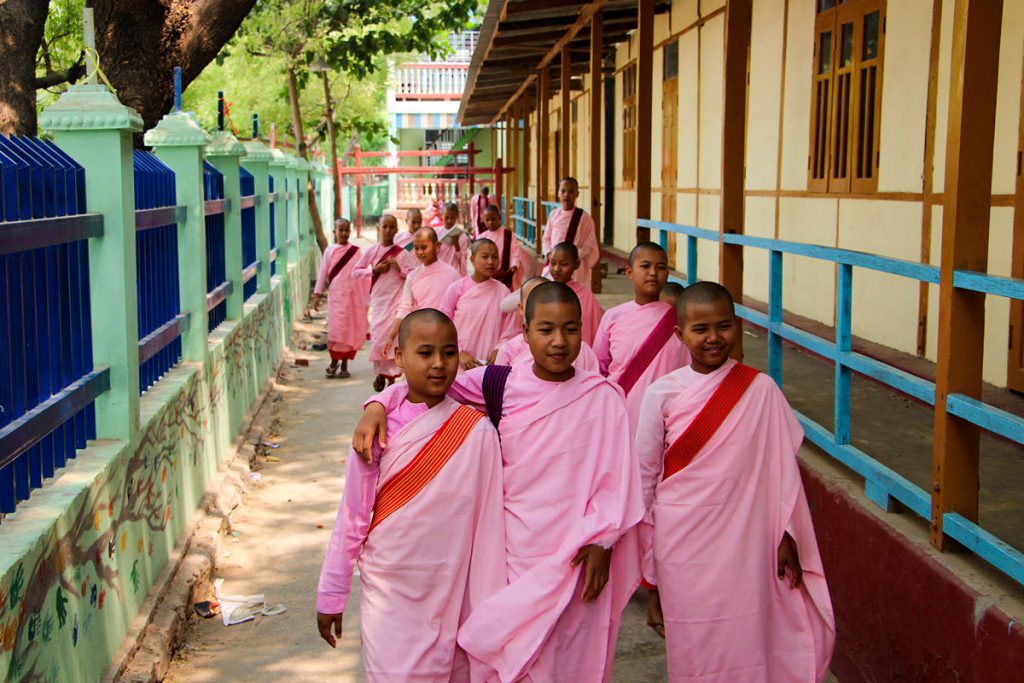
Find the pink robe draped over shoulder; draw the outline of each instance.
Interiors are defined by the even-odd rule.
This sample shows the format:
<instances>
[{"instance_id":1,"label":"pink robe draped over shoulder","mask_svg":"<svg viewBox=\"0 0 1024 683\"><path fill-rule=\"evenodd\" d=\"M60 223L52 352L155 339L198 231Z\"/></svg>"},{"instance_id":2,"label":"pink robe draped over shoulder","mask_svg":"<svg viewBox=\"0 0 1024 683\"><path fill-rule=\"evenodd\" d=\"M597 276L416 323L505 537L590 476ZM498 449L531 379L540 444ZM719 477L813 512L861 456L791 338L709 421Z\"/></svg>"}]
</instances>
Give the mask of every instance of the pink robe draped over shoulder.
<instances>
[{"instance_id":1,"label":"pink robe draped over shoulder","mask_svg":"<svg viewBox=\"0 0 1024 683\"><path fill-rule=\"evenodd\" d=\"M420 265L406 277L401 300L397 309L396 318L400 320L413 311L428 308L440 309L445 294L450 286L459 280L460 276L455 269L442 261L438 260L429 265Z\"/></svg>"},{"instance_id":2,"label":"pink robe draped over shoulder","mask_svg":"<svg viewBox=\"0 0 1024 683\"><path fill-rule=\"evenodd\" d=\"M393 247L377 244L364 250L359 262L353 270L353 277L365 279L370 290L369 297L371 346L370 357L376 373L395 378L401 373L394 360L394 352L386 347L394 323L406 276L415 266L417 262L412 256L399 248L396 258L397 268L392 268L380 275L372 286L372 267Z\"/></svg>"},{"instance_id":3,"label":"pink robe draped over shoulder","mask_svg":"<svg viewBox=\"0 0 1024 683\"><path fill-rule=\"evenodd\" d=\"M432 409L414 408L410 420L393 432L389 425L388 448L380 454L379 463L370 467L350 451L345 490L318 586L318 611L335 614L344 609L357 555L361 585L360 616L362 651L367 680L376 683L469 681L468 659L456 642L458 629L474 607L505 586L504 532L500 452L497 434L486 417L478 421L461 447L419 493L370 532L371 512L380 487L410 462L460 405L447 398ZM399 389L400 406L388 416L393 420L407 407L407 389Z\"/></svg>"},{"instance_id":4,"label":"pink robe draped over shoulder","mask_svg":"<svg viewBox=\"0 0 1024 683\"><path fill-rule=\"evenodd\" d=\"M796 457L804 433L780 390L769 376L759 373L714 435L686 468L663 481L664 451L685 431L735 364L733 360L705 376L686 366L652 383L644 398L636 436L647 515L641 532L645 553L645 578L659 587L665 620L670 680L674 682L724 683L799 682L824 680L836 638L834 617ZM777 547L787 531L796 542L803 571L803 588L791 589L789 576L780 581L776 573Z\"/></svg>"},{"instance_id":5,"label":"pink robe draped over shoulder","mask_svg":"<svg viewBox=\"0 0 1024 683\"><path fill-rule=\"evenodd\" d=\"M328 348L333 352L345 354L354 354L365 344L368 327L368 314L369 282L363 279L354 279L352 275L360 259L360 249L354 245L340 245L334 244L327 247L323 254L314 290L314 294L323 294L326 288L328 301L327 312L328 331L327 340ZM327 286L327 279L331 271L340 260L353 249L357 252Z\"/></svg>"},{"instance_id":6,"label":"pink robe draped over shoulder","mask_svg":"<svg viewBox=\"0 0 1024 683\"><path fill-rule=\"evenodd\" d=\"M582 329L584 342L592 346L596 338L597 331L604 314L603 310L588 285L584 286L573 279L567 283L577 295L580 301L582 314Z\"/></svg>"},{"instance_id":7,"label":"pink robe draped over shoulder","mask_svg":"<svg viewBox=\"0 0 1024 683\"><path fill-rule=\"evenodd\" d=\"M490 354L503 342L516 334L515 314L500 312L501 301L511 292L501 282L491 279L478 283L470 277L465 277L448 287L440 309L454 321L458 334L460 350L468 353L478 360L486 361Z\"/></svg>"},{"instance_id":8,"label":"pink robe draped over shoulder","mask_svg":"<svg viewBox=\"0 0 1024 683\"><path fill-rule=\"evenodd\" d=\"M455 225L451 230L441 227L436 229L438 239L443 240L452 229L459 228L463 231L452 245L440 240L438 246L438 258L452 266L462 277L468 273L468 265L470 240L463 226Z\"/></svg>"},{"instance_id":9,"label":"pink robe draped over shoulder","mask_svg":"<svg viewBox=\"0 0 1024 683\"><path fill-rule=\"evenodd\" d=\"M525 277L531 277L534 270L532 262L533 258L529 252L519 241L517 237L512 232L511 247L511 255L508 268L518 267L512 281L512 290L518 290ZM482 232L478 235L478 239L488 238L497 245L499 256L499 269L504 257L505 227L495 230Z\"/></svg>"},{"instance_id":10,"label":"pink robe draped over shoulder","mask_svg":"<svg viewBox=\"0 0 1024 683\"><path fill-rule=\"evenodd\" d=\"M591 271L600 262L600 250L593 218L585 210L581 218L574 241L579 253L580 261L580 266L573 275L573 280L586 287L591 288ZM551 212L543 231L542 242L542 251L545 257L549 255L554 246L562 242L566 241L573 211L566 211L560 207ZM548 269L545 267L543 275L548 276Z\"/></svg>"},{"instance_id":11,"label":"pink robe draped over shoulder","mask_svg":"<svg viewBox=\"0 0 1024 683\"><path fill-rule=\"evenodd\" d=\"M652 302L641 306L633 300L607 310L603 315L593 346L601 366L601 372L617 384L629 363L665 314L672 309L671 305L660 301ZM689 352L679 339L673 334L641 375L626 396L631 427L635 429L644 392L651 383L670 372L689 364L690 360Z\"/></svg>"}]
</instances>

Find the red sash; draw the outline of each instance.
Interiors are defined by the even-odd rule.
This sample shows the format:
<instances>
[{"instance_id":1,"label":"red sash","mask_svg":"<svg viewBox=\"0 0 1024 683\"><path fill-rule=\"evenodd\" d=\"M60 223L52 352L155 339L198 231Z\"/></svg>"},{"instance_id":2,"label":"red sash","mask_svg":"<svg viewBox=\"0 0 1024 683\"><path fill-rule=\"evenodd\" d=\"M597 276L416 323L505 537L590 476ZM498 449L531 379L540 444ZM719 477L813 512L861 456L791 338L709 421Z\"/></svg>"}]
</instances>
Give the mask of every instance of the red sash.
<instances>
[{"instance_id":1,"label":"red sash","mask_svg":"<svg viewBox=\"0 0 1024 683\"><path fill-rule=\"evenodd\" d=\"M414 458L389 480L382 485L376 498L369 532L411 500L437 475L463 444L471 431L484 414L466 406L460 406L444 423Z\"/></svg>"},{"instance_id":2,"label":"red sash","mask_svg":"<svg viewBox=\"0 0 1024 683\"><path fill-rule=\"evenodd\" d=\"M737 404L758 373L755 369L737 362L684 432L670 446L665 453L663 479L667 479L687 467L716 432Z\"/></svg>"},{"instance_id":3,"label":"red sash","mask_svg":"<svg viewBox=\"0 0 1024 683\"><path fill-rule=\"evenodd\" d=\"M501 282L511 289L513 279L513 275L509 273L511 257L513 236L511 230L505 230L503 237L503 251L499 269L492 277Z\"/></svg>"},{"instance_id":4,"label":"red sash","mask_svg":"<svg viewBox=\"0 0 1024 683\"><path fill-rule=\"evenodd\" d=\"M397 253L401 252L401 247L394 245L386 252L380 258L375 265L379 265ZM371 285L370 287L371 291L379 278L383 273L378 274L374 273L371 278Z\"/></svg>"},{"instance_id":5,"label":"red sash","mask_svg":"<svg viewBox=\"0 0 1024 683\"><path fill-rule=\"evenodd\" d=\"M566 242L575 243L576 236L581 220L584 211L580 208L574 208L567 233L564 241Z\"/></svg>"},{"instance_id":6,"label":"red sash","mask_svg":"<svg viewBox=\"0 0 1024 683\"><path fill-rule=\"evenodd\" d=\"M617 382L627 395L648 367L672 336L676 322L676 310L670 307L659 321L630 361L627 364Z\"/></svg>"},{"instance_id":7,"label":"red sash","mask_svg":"<svg viewBox=\"0 0 1024 683\"><path fill-rule=\"evenodd\" d=\"M337 276L359 251L358 247L352 245L348 251L338 260L328 273L325 289L329 289L330 285Z\"/></svg>"}]
</instances>

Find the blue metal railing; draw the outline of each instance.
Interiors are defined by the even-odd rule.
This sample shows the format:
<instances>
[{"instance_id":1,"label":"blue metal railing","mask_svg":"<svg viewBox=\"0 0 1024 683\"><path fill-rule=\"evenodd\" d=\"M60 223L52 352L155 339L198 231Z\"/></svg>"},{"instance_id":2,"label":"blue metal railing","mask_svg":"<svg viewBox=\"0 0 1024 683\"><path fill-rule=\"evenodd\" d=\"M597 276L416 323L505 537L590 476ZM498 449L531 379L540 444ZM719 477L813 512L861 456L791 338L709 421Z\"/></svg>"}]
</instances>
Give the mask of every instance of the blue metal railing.
<instances>
[{"instance_id":1,"label":"blue metal railing","mask_svg":"<svg viewBox=\"0 0 1024 683\"><path fill-rule=\"evenodd\" d=\"M256 230L255 189L254 176L244 168L240 168L241 219L242 237L243 299L248 300L256 291L257 286L256 273L261 265L256 255Z\"/></svg>"},{"instance_id":2,"label":"blue metal railing","mask_svg":"<svg viewBox=\"0 0 1024 683\"><path fill-rule=\"evenodd\" d=\"M521 197L513 197L514 212L511 218L513 225L509 226L521 241L532 247L536 248L537 232L537 225L535 203L533 199Z\"/></svg>"},{"instance_id":3,"label":"blue metal railing","mask_svg":"<svg viewBox=\"0 0 1024 683\"><path fill-rule=\"evenodd\" d=\"M224 197L224 183L223 176L209 161L204 161L203 165L206 253L208 332L211 332L226 319L227 313L226 297L229 292L231 283L227 281L225 261L225 227L224 214L227 207Z\"/></svg>"},{"instance_id":4,"label":"blue metal railing","mask_svg":"<svg viewBox=\"0 0 1024 683\"><path fill-rule=\"evenodd\" d=\"M137 283L139 347L139 389L142 394L181 358L180 336L189 319L180 312L177 231L177 222L184 218L176 203L175 177L172 170L151 153L137 150L133 153L135 187Z\"/></svg>"},{"instance_id":5,"label":"blue metal railing","mask_svg":"<svg viewBox=\"0 0 1024 683\"><path fill-rule=\"evenodd\" d=\"M0 136L0 513L13 512L18 501L28 499L30 492L77 454L95 434L94 398L109 388L109 370L93 368L87 237L102 235L102 217L85 212L85 180L83 168L50 142L29 138Z\"/></svg>"},{"instance_id":6,"label":"blue metal railing","mask_svg":"<svg viewBox=\"0 0 1024 683\"><path fill-rule=\"evenodd\" d=\"M721 235L716 231L643 219L638 226L658 231L657 240L666 247L668 232L687 236L685 285L697 280L697 241L701 239L768 251L769 255L769 278L768 315L737 303L738 316L768 331L768 372L782 387L782 344L784 340L833 362L835 369L834 427L831 431L803 414L796 413L810 441L864 478L866 495L886 510L891 497L928 521L932 518L932 495L851 444L851 423L850 416L852 372L865 375L934 407L935 403L935 384L852 350L853 267L858 267L935 284L939 283L940 273L936 266L837 248L736 234ZM837 264L836 320L836 338L834 342L796 328L783 322L783 253ZM1024 554L955 512L943 514L943 532L1020 583L1024 583ZM953 393L947 397L947 412L1018 444L1024 444L1024 422L1022 418L972 398ZM968 271L954 272L954 287L1015 299L1024 299L1024 281Z\"/></svg>"},{"instance_id":7,"label":"blue metal railing","mask_svg":"<svg viewBox=\"0 0 1024 683\"><path fill-rule=\"evenodd\" d=\"M269 231L270 257L269 255L270 265L270 274L272 278L277 272L277 256L276 233L276 219L273 204L276 200L275 194L274 177L269 175L269 191L270 195L269 200Z\"/></svg>"}]
</instances>

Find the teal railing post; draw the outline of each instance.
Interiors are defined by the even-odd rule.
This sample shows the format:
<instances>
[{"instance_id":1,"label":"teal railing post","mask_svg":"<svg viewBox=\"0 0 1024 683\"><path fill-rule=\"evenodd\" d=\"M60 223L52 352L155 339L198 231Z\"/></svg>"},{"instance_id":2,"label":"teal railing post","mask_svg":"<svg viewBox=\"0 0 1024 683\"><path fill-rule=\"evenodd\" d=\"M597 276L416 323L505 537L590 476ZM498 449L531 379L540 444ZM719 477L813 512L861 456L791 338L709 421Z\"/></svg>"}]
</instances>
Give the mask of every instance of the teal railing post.
<instances>
[{"instance_id":1,"label":"teal railing post","mask_svg":"<svg viewBox=\"0 0 1024 683\"><path fill-rule=\"evenodd\" d=\"M261 265L257 273L257 293L269 293L270 289L270 212L272 208L269 202L269 163L271 156L270 151L257 138L245 143L246 156L242 158L242 166L254 176L254 194L257 198L255 209L256 237L256 256Z\"/></svg>"},{"instance_id":2,"label":"teal railing post","mask_svg":"<svg viewBox=\"0 0 1024 683\"><path fill-rule=\"evenodd\" d=\"M776 325L780 327L783 323L783 262L782 251L772 250L769 255L769 319L768 342L768 363L770 375L781 389L782 385L782 338ZM688 271L687 278L690 283L694 281Z\"/></svg>"},{"instance_id":3,"label":"teal railing post","mask_svg":"<svg viewBox=\"0 0 1024 683\"><path fill-rule=\"evenodd\" d=\"M278 250L277 265L277 275L287 279L287 268L290 258L291 247L287 242L288 237L287 222L287 203L286 180L287 158L278 148L270 149L269 174L273 177L276 197L273 206L275 221L275 242Z\"/></svg>"},{"instance_id":4,"label":"teal railing post","mask_svg":"<svg viewBox=\"0 0 1024 683\"><path fill-rule=\"evenodd\" d=\"M178 223L178 269L181 312L190 315L189 325L182 336L182 355L184 360L204 362L206 358L208 346L208 317L206 267L207 263L203 182L203 151L210 138L189 115L179 112L166 115L144 138L145 145L152 146L156 155L175 172L177 203L187 207L186 221Z\"/></svg>"},{"instance_id":5,"label":"teal railing post","mask_svg":"<svg viewBox=\"0 0 1024 683\"><path fill-rule=\"evenodd\" d=\"M309 211L307 186L309 179L309 163L298 157L294 157L295 161L297 199L296 204L297 220L296 224L297 234L301 237L298 252L300 262L305 259L310 246L311 224Z\"/></svg>"},{"instance_id":6,"label":"teal railing post","mask_svg":"<svg viewBox=\"0 0 1024 683\"><path fill-rule=\"evenodd\" d=\"M224 213L225 247L225 266L226 280L231 282L231 291L227 298L226 309L227 318L237 320L242 319L244 302L243 283L240 189L240 159L246 152L244 146L228 131L219 131L213 135L211 142L206 147L207 160L223 175L224 185L224 196L229 205Z\"/></svg>"},{"instance_id":7,"label":"teal railing post","mask_svg":"<svg viewBox=\"0 0 1024 683\"><path fill-rule=\"evenodd\" d=\"M40 118L40 127L55 134L55 143L85 168L88 211L102 213L104 222L104 236L89 240L89 274L94 364L110 366L110 389L95 400L98 437L132 441L139 429L139 370L133 153L132 134L142 130L142 120L136 111L121 104L105 84L72 85Z\"/></svg>"}]
</instances>

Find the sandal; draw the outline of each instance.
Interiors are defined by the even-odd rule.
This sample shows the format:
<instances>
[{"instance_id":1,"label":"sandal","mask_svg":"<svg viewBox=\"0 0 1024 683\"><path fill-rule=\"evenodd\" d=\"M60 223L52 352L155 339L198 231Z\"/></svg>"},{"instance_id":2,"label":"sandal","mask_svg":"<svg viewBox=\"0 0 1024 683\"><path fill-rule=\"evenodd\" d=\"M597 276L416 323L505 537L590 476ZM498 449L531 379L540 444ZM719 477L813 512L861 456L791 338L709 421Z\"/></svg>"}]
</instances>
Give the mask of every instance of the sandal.
<instances>
[{"instance_id":1,"label":"sandal","mask_svg":"<svg viewBox=\"0 0 1024 683\"><path fill-rule=\"evenodd\" d=\"M335 376L340 379L346 379L351 377L351 373L347 371L343 370L341 370L337 372Z\"/></svg>"},{"instance_id":2,"label":"sandal","mask_svg":"<svg viewBox=\"0 0 1024 683\"><path fill-rule=\"evenodd\" d=\"M373 382L373 387L375 391L380 392L384 390L386 383L386 381L383 375L377 375Z\"/></svg>"},{"instance_id":3,"label":"sandal","mask_svg":"<svg viewBox=\"0 0 1024 683\"><path fill-rule=\"evenodd\" d=\"M325 370L325 374L327 378L331 378L336 377L337 367L329 366Z\"/></svg>"}]
</instances>

